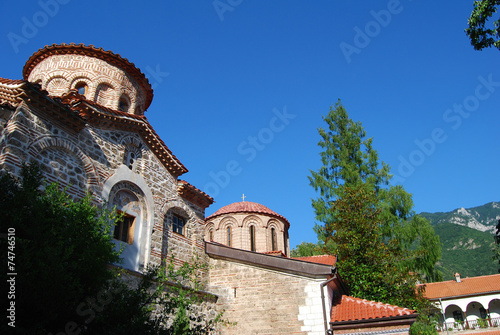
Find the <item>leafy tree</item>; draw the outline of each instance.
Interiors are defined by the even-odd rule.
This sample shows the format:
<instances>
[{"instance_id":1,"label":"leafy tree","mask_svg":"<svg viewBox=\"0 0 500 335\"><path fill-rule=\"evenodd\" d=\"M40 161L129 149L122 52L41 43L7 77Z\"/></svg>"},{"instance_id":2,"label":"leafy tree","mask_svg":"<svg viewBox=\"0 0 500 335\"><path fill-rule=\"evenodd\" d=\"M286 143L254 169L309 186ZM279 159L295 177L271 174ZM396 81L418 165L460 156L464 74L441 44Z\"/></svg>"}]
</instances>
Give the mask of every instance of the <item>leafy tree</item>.
<instances>
[{"instance_id":1,"label":"leafy tree","mask_svg":"<svg viewBox=\"0 0 500 335\"><path fill-rule=\"evenodd\" d=\"M319 255L323 254L322 248L320 244L318 243L306 242L302 242L302 243L296 246L296 248L293 248L290 253L291 257L303 257Z\"/></svg>"},{"instance_id":2,"label":"leafy tree","mask_svg":"<svg viewBox=\"0 0 500 335\"><path fill-rule=\"evenodd\" d=\"M428 221L414 213L411 195L401 186L390 186L390 168L385 162L379 162L377 151L373 149L371 138L366 138L366 133L360 122L353 122L339 101L323 119L329 125L327 129L319 128L322 166L318 171L311 171L310 183L321 195L312 202L318 221L324 223L315 227L320 239L331 240L338 246L335 251L339 257L339 266L344 277L351 269L358 277L351 277L348 283L353 291L358 292L360 297L375 300L394 303L391 295L367 296L369 291L376 295L380 289L388 294L392 291L397 293L399 285L409 295L408 299L416 295L403 285L410 272L423 274L428 280L440 279L434 266L440 257L440 243ZM380 273L378 269L387 269L393 267L390 272ZM376 280L375 273L385 278ZM408 301L403 298L400 305ZM355 213L363 208L364 212ZM357 284L360 288L352 289Z\"/></svg>"},{"instance_id":3,"label":"leafy tree","mask_svg":"<svg viewBox=\"0 0 500 335\"><path fill-rule=\"evenodd\" d=\"M408 257L408 253L398 247L396 240L387 240L383 238L380 225L373 224L381 220L381 212L375 192L370 185L362 184L342 187L339 191L339 197L331 206L332 221L325 225L325 230L337 244L337 251L339 258L337 265L344 281L348 284L351 295L368 299L416 309L425 305L422 292L418 291L415 284L419 277L414 273L410 272L401 260Z\"/></svg>"},{"instance_id":4,"label":"leafy tree","mask_svg":"<svg viewBox=\"0 0 500 335\"><path fill-rule=\"evenodd\" d=\"M39 168L33 165L24 167L20 179L4 173L0 179L0 211L2 236L0 240L2 267L10 271L2 271L2 292L13 292L2 304L6 311L15 302L15 318L1 324L0 333L29 334L166 334L205 334L222 321L221 315L214 315L210 318L199 318L195 312L199 296L195 294L200 287L196 274L202 267L196 262L192 265L186 264L176 271L172 263L167 267L150 269L136 284L122 280L126 272L110 265L120 263L120 256L112 241L111 230L117 217L116 212L94 205L90 195L76 202L58 188L57 184L43 185Z\"/></svg>"},{"instance_id":5,"label":"leafy tree","mask_svg":"<svg viewBox=\"0 0 500 335\"><path fill-rule=\"evenodd\" d=\"M469 38L475 50L481 50L490 47L494 47L500 50L500 18L495 21L487 27L488 22L493 15L497 13L498 7L500 4L500 0L482 0L478 1L474 1L474 8L468 20L469 27L465 29L465 31Z\"/></svg>"}]
</instances>

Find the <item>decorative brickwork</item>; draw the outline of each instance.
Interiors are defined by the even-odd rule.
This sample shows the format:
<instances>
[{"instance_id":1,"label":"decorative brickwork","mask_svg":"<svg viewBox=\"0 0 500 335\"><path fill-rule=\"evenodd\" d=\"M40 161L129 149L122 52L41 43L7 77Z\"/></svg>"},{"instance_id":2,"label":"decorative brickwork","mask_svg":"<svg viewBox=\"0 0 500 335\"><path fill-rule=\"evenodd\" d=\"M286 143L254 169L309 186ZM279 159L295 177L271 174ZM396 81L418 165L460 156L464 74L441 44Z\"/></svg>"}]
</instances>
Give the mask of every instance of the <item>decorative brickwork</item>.
<instances>
[{"instance_id":1,"label":"decorative brickwork","mask_svg":"<svg viewBox=\"0 0 500 335\"><path fill-rule=\"evenodd\" d=\"M118 55L88 46L71 44L67 45L55 45L41 49L28 60L24 70L24 76L26 80L39 84L53 96L60 96L70 90L85 86L85 92L83 93L88 100L94 101L106 107L138 115L142 115L151 102L152 96L152 90L144 75L132 64ZM126 106L120 104L120 99L127 102Z\"/></svg>"},{"instance_id":2,"label":"decorative brickwork","mask_svg":"<svg viewBox=\"0 0 500 335\"><path fill-rule=\"evenodd\" d=\"M0 166L2 170L18 174L23 163L36 162L41 165L43 174L50 182L56 181L74 197L80 198L89 190L103 205L106 201L136 219L132 244L116 241L124 246L125 268L140 272L148 263L159 264L166 256L173 255L178 265L203 254L203 225L205 207L212 199L185 182L184 190L190 189L187 195L179 193L177 176L187 171L160 139L142 115L152 99L152 90L144 75L131 63L118 55L90 46L62 45L46 47L40 50L31 57L24 70L24 78L41 86L22 81L0 80L0 117L1 123ZM181 212L187 222L184 236L171 233L170 213ZM71 89L80 89L85 99L76 93L70 94ZM86 110L79 101L87 102ZM61 97L62 104L53 98ZM121 113L119 108L128 108ZM111 112L114 119L108 117Z\"/></svg>"},{"instance_id":3,"label":"decorative brickwork","mask_svg":"<svg viewBox=\"0 0 500 335\"><path fill-rule=\"evenodd\" d=\"M272 211L259 203L245 202L234 203L220 209L215 213L206 219L206 224L204 234L206 241L212 241L227 245L231 242L230 247L259 252L282 251L285 255L289 255L289 246L288 233L289 223L284 217Z\"/></svg>"},{"instance_id":4,"label":"decorative brickwork","mask_svg":"<svg viewBox=\"0 0 500 335\"><path fill-rule=\"evenodd\" d=\"M151 86L142 72L126 59L112 52L85 45L48 45L31 56L23 70L24 80L0 79L0 170L19 175L23 163L35 162L41 165L43 175L50 181L56 181L74 197L79 198L90 192L96 200L96 205L116 206L127 218L127 223L117 223L114 244L123 248L124 268L130 270L131 277L137 276L149 265L159 265L172 257L177 266L196 259L212 264L210 270L197 274L207 285L208 293L200 293L206 298L199 307L205 314L214 316L217 310L226 309L225 318L238 325L221 330L225 334L323 334L328 321L322 315L329 315L333 300L329 290L323 306L322 290L328 290L325 281L333 277L334 263L329 261L322 264L286 258L289 254L288 219L260 204L244 201L225 206L205 220L205 209L213 203L212 198L186 181L177 179L188 170L167 147L143 115L154 97Z\"/></svg>"}]
</instances>

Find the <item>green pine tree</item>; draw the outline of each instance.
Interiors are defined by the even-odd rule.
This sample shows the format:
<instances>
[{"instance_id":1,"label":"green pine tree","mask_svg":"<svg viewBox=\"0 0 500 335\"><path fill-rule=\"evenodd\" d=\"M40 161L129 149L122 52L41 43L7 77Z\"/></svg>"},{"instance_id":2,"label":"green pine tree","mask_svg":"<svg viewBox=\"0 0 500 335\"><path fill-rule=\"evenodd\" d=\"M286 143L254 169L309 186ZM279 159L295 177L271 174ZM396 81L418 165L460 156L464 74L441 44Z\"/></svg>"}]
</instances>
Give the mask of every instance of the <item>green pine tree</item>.
<instances>
[{"instance_id":1,"label":"green pine tree","mask_svg":"<svg viewBox=\"0 0 500 335\"><path fill-rule=\"evenodd\" d=\"M319 128L322 166L318 171L311 171L309 178L310 183L320 196L312 201L318 223L315 228L319 238L326 244L332 241L339 258L339 268L345 278L348 271L341 266L347 266L352 274L348 280L351 287L358 286L354 291L359 297L394 303L407 304L411 296L415 297L415 290L404 289L408 296L398 300L396 295L389 292L397 292L400 286L414 275L420 275L428 281L440 279L440 275L435 269L436 262L440 259L441 249L439 241L428 221L414 213L412 197L403 187L390 185L390 168L385 162L379 162L377 151L372 146L373 138L366 138L366 133L361 124L350 119L348 113L339 101L324 118L328 128ZM380 274L380 269L391 270L384 275ZM380 291L378 297L372 294ZM379 275L386 278L374 278ZM415 281L413 277L413 289Z\"/></svg>"}]
</instances>

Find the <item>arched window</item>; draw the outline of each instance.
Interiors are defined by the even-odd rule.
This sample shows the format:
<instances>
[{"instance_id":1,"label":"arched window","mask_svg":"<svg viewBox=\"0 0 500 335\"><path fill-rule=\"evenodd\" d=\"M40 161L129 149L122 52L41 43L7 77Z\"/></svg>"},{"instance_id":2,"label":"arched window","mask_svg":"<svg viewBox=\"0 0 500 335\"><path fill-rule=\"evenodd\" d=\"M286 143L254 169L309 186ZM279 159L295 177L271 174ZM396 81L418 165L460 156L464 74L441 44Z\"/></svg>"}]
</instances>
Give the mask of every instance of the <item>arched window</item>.
<instances>
[{"instance_id":1,"label":"arched window","mask_svg":"<svg viewBox=\"0 0 500 335\"><path fill-rule=\"evenodd\" d=\"M87 87L86 83L82 82L80 82L75 85L75 89L77 90L79 94L84 95L87 93Z\"/></svg>"},{"instance_id":2,"label":"arched window","mask_svg":"<svg viewBox=\"0 0 500 335\"><path fill-rule=\"evenodd\" d=\"M232 245L232 235L231 226L228 226L227 229L227 245L231 247Z\"/></svg>"},{"instance_id":3,"label":"arched window","mask_svg":"<svg viewBox=\"0 0 500 335\"><path fill-rule=\"evenodd\" d=\"M271 228L271 239L272 251L276 251L277 249L277 239L276 232L275 228Z\"/></svg>"},{"instance_id":4,"label":"arched window","mask_svg":"<svg viewBox=\"0 0 500 335\"><path fill-rule=\"evenodd\" d=\"M125 144L125 150L124 154L123 163L125 165L131 170L135 172L137 172L138 164L139 159L142 157L142 144L132 143L133 142Z\"/></svg>"},{"instance_id":5,"label":"arched window","mask_svg":"<svg viewBox=\"0 0 500 335\"><path fill-rule=\"evenodd\" d=\"M124 212L118 211L118 213L123 215L120 220L116 220L113 237L118 240L125 242L129 244L133 244L134 231L135 227L135 217Z\"/></svg>"},{"instance_id":6,"label":"arched window","mask_svg":"<svg viewBox=\"0 0 500 335\"><path fill-rule=\"evenodd\" d=\"M119 98L118 110L124 112L128 112L129 110L130 105L128 97L124 94Z\"/></svg>"},{"instance_id":7,"label":"arched window","mask_svg":"<svg viewBox=\"0 0 500 335\"><path fill-rule=\"evenodd\" d=\"M103 83L104 84L101 84L97 87L95 96L94 101L101 105L112 108L113 107L112 103L113 99L114 96L112 87L108 85Z\"/></svg>"},{"instance_id":8,"label":"arched window","mask_svg":"<svg viewBox=\"0 0 500 335\"><path fill-rule=\"evenodd\" d=\"M255 252L256 250L255 233L255 227L256 226L252 225L249 227L250 235L250 243L251 251Z\"/></svg>"},{"instance_id":9,"label":"arched window","mask_svg":"<svg viewBox=\"0 0 500 335\"><path fill-rule=\"evenodd\" d=\"M209 241L213 241L213 230L212 227L209 231Z\"/></svg>"}]
</instances>

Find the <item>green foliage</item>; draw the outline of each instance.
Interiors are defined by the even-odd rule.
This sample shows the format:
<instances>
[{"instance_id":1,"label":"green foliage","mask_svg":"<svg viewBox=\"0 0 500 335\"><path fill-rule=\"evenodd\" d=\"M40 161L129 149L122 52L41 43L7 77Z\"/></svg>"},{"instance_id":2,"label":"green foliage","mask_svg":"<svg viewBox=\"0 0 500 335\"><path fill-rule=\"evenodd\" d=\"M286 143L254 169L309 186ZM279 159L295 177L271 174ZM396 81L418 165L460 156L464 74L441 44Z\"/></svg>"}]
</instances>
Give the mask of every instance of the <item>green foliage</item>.
<instances>
[{"instance_id":1,"label":"green foliage","mask_svg":"<svg viewBox=\"0 0 500 335\"><path fill-rule=\"evenodd\" d=\"M500 50L500 19L498 19L492 23L489 21L492 16L497 13L498 6L500 5L500 0L482 0L478 1L474 1L474 8L468 20L469 27L465 29L465 31L469 38L475 50L481 50L490 47L494 47Z\"/></svg>"},{"instance_id":2,"label":"green foliage","mask_svg":"<svg viewBox=\"0 0 500 335\"><path fill-rule=\"evenodd\" d=\"M202 283L199 279L199 272L207 269L208 265L195 260L190 264L185 262L180 268L176 269L172 260L166 265L153 267L148 269L137 285L133 288L118 276L112 281L106 291L112 297L110 303L105 304L99 308L92 309L96 319L90 319L83 334L193 334L197 335L212 333L221 323L228 324L228 322L222 319L222 312L207 317L201 314L198 309L203 300L203 296L199 292L202 288ZM124 271L119 271L119 275L124 275Z\"/></svg>"},{"instance_id":3,"label":"green foliage","mask_svg":"<svg viewBox=\"0 0 500 335\"><path fill-rule=\"evenodd\" d=\"M57 185L45 185L45 190L41 191L41 175L37 166L30 166L23 169L21 181L4 174L0 180L0 202L1 230L4 234L9 227L15 229L15 272L19 274L16 278L16 332L27 334L36 334L42 330L63 329L69 319L81 324L83 318L75 314L75 307L87 297L99 291L103 284L112 278L112 274L107 270L107 264L119 262L119 256L111 242L110 223L116 216L109 211L92 206L90 197L86 197L78 202L72 201L65 193L58 190ZM3 269L7 268L7 249L4 239L1 239L1 248Z\"/></svg>"},{"instance_id":4,"label":"green foliage","mask_svg":"<svg viewBox=\"0 0 500 335\"><path fill-rule=\"evenodd\" d=\"M435 268L435 264L440 258L440 246L439 241L428 221L414 213L412 197L400 186L388 186L391 177L389 165L378 161L378 152L372 148L372 138L367 138L361 123L352 121L339 101L323 119L328 125L327 129L319 128L322 166L318 171L311 171L310 183L321 196L312 201L317 220L324 224L315 227L319 239L326 245L332 240L340 260L339 265L344 279L351 275L348 281L351 291L356 292L359 297L391 303L398 301L400 305L407 307L417 305L419 300L415 294L416 277L409 280L408 273L422 274L427 280L435 280L441 278Z\"/></svg>"},{"instance_id":5,"label":"green foliage","mask_svg":"<svg viewBox=\"0 0 500 335\"><path fill-rule=\"evenodd\" d=\"M116 212L94 205L90 194L78 201L74 201L55 184L47 185L42 183L40 169L36 166L25 166L22 171L22 178L16 178L4 173L0 179L0 210L2 235L15 228L15 246L10 250L4 234L0 240L2 267L7 270L7 260L15 265L15 299L4 299L2 304L6 311L10 301L15 301L16 313L15 328L9 327L5 321L0 327L0 333L35 334L58 334L62 332L85 334L207 334L223 321L218 313L206 318L195 309L201 298L195 293L201 288L197 273L207 266L195 262L175 270L172 263L164 267L151 269L134 285L121 279L127 273L109 264L120 264L120 255L112 241L111 231L117 217ZM7 281L7 271L2 271L2 292L8 292ZM14 259L9 252L16 254Z\"/></svg>"},{"instance_id":6,"label":"green foliage","mask_svg":"<svg viewBox=\"0 0 500 335\"><path fill-rule=\"evenodd\" d=\"M321 247L319 243L316 244L311 242L302 242L302 243L296 246L296 248L293 248L290 252L291 257L304 257L309 256L320 255L323 253Z\"/></svg>"},{"instance_id":7,"label":"green foliage","mask_svg":"<svg viewBox=\"0 0 500 335\"><path fill-rule=\"evenodd\" d=\"M325 225L325 230L337 244L337 250L339 257L337 265L344 281L348 284L351 295L368 299L416 309L421 308L427 304L418 291L415 284L418 279L417 275L410 272L401 260L409 257L407 252L400 248L394 240L386 242L381 232L380 226L374 223L379 222L381 215L381 209L377 207L377 198L373 189L365 184L354 186L344 186L339 193L339 197L332 205L331 209L333 220Z\"/></svg>"},{"instance_id":8,"label":"green foliage","mask_svg":"<svg viewBox=\"0 0 500 335\"><path fill-rule=\"evenodd\" d=\"M491 250L494 244L491 233L483 232L470 228L446 222L442 222L434 226L435 231L440 237L443 250L443 255L437 266L439 270L443 273L444 279L449 280L454 279L454 275L457 271L464 277L470 277L493 274L497 272L497 263L491 259Z\"/></svg>"},{"instance_id":9,"label":"green foliage","mask_svg":"<svg viewBox=\"0 0 500 335\"><path fill-rule=\"evenodd\" d=\"M490 232L485 232L451 223L459 219L466 224L471 221L478 222L486 226L492 226L492 222L497 222L495 218L500 215L500 207L496 202L491 202L484 205L466 209L469 215L461 214L454 210L449 212L423 213L419 214L430 221L437 235L439 235L442 247L442 257L436 266L439 271L443 273L444 279L449 280L454 279L454 273L458 272L465 277L470 277L494 274L498 272L498 264L495 260L495 251L498 252L494 237ZM493 250L493 260L492 257L492 248Z\"/></svg>"},{"instance_id":10,"label":"green foliage","mask_svg":"<svg viewBox=\"0 0 500 335\"><path fill-rule=\"evenodd\" d=\"M419 316L416 321L410 328L409 335L435 335L439 334L436 327L437 321L438 316L436 315L430 316L428 310L424 310Z\"/></svg>"},{"instance_id":11,"label":"green foliage","mask_svg":"<svg viewBox=\"0 0 500 335\"><path fill-rule=\"evenodd\" d=\"M325 240L321 240L316 243L308 242L303 242L295 247L297 248L292 249L290 253L292 257L305 257L310 256L321 255L325 254L325 252L329 254L333 254L336 249L336 245L330 238L325 244Z\"/></svg>"}]
</instances>

